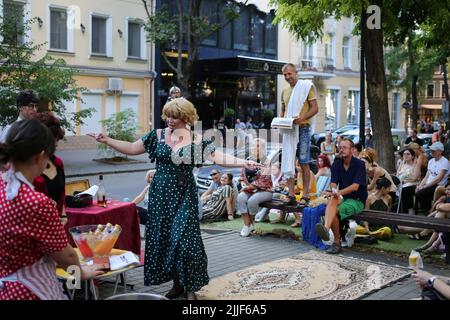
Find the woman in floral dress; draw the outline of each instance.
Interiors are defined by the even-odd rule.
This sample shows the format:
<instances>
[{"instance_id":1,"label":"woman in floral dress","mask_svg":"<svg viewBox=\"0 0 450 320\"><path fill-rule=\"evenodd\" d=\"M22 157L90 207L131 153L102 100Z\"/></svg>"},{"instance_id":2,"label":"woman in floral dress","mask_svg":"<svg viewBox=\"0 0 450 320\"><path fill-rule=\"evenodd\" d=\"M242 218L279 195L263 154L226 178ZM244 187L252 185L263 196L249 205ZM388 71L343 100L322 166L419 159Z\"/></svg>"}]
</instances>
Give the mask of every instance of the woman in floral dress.
<instances>
[{"instance_id":1,"label":"woman in floral dress","mask_svg":"<svg viewBox=\"0 0 450 320\"><path fill-rule=\"evenodd\" d=\"M118 151L130 155L136 155L147 152L152 163L156 161L156 172L149 193L148 221L146 227L146 241L144 271L144 285L156 285L173 280L173 287L166 296L173 299L187 292L187 299L196 299L195 293L210 281L207 272L207 258L200 232L198 216L198 204L197 189L193 173L194 167L201 166L204 160L208 158L215 163L231 167L243 167L254 168L260 165L252 161L247 161L230 156L216 150L211 141L204 140L198 135L194 134L190 129L198 119L195 107L187 100L183 98L177 98L172 100L165 105L162 112L162 119L167 122L168 128L164 129L153 130L142 138L133 143L115 140L102 134L90 134L99 142L104 143Z\"/></svg>"}]
</instances>

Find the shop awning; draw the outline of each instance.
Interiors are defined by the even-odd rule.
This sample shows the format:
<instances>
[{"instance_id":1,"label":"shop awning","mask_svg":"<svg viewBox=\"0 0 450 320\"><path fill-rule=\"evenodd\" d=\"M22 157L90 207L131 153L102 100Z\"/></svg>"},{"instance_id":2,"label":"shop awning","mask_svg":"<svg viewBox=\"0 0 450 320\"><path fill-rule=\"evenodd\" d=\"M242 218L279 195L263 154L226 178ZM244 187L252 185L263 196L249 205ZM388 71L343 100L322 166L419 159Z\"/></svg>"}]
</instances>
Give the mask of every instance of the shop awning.
<instances>
[{"instance_id":1,"label":"shop awning","mask_svg":"<svg viewBox=\"0 0 450 320\"><path fill-rule=\"evenodd\" d=\"M427 109L440 110L442 109L442 104L421 104L420 103L419 108L423 109Z\"/></svg>"},{"instance_id":2,"label":"shop awning","mask_svg":"<svg viewBox=\"0 0 450 320\"><path fill-rule=\"evenodd\" d=\"M258 74L265 75L282 75L282 68L287 62L277 60L260 58L239 55L231 58L225 58L202 60L200 62L201 67L204 72L212 72L217 73L243 75L243 74L254 75Z\"/></svg>"}]
</instances>

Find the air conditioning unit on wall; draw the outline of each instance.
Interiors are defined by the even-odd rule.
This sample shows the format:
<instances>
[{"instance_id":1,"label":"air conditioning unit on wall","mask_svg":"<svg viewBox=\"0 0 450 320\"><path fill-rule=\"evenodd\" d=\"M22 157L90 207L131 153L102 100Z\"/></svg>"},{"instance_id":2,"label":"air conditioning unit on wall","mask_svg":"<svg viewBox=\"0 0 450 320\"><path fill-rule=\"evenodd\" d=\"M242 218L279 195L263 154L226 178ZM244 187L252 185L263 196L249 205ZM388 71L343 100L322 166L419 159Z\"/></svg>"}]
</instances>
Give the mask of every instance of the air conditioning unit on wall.
<instances>
[{"instance_id":1,"label":"air conditioning unit on wall","mask_svg":"<svg viewBox=\"0 0 450 320\"><path fill-rule=\"evenodd\" d=\"M107 81L107 87L106 89L107 93L112 94L121 94L123 90L123 79L119 78L108 78Z\"/></svg>"}]
</instances>

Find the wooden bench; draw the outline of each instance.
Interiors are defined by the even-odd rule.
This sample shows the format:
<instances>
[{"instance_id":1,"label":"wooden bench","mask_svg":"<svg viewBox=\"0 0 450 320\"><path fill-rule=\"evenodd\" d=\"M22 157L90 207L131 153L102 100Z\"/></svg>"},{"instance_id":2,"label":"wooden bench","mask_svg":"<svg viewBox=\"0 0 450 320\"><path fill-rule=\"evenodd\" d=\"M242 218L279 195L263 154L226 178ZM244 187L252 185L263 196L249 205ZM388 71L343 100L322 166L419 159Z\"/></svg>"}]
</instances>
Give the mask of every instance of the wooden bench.
<instances>
[{"instance_id":1,"label":"wooden bench","mask_svg":"<svg viewBox=\"0 0 450 320\"><path fill-rule=\"evenodd\" d=\"M381 225L395 225L430 229L437 232L441 232L445 234L446 264L450 264L450 219L436 218L424 216L388 212L371 210L365 210L361 213L353 216L351 218L359 222L364 221Z\"/></svg>"},{"instance_id":2,"label":"wooden bench","mask_svg":"<svg viewBox=\"0 0 450 320\"><path fill-rule=\"evenodd\" d=\"M417 215L413 215L380 211L370 210L365 210L361 213L350 217L358 222L365 221L380 225L395 225L413 227L435 230L435 231L444 233L446 235L445 239L446 255L446 264L450 264L450 219L435 218ZM305 206L293 205L287 205L278 200L271 200L273 201L263 202L258 206L273 209L277 209L287 213L292 212L302 212L304 207Z\"/></svg>"},{"instance_id":3,"label":"wooden bench","mask_svg":"<svg viewBox=\"0 0 450 320\"><path fill-rule=\"evenodd\" d=\"M287 213L296 212L302 212L304 207L305 206L295 205L287 205L283 202L280 200L272 200L270 201L264 202L259 204L259 207L261 207L280 210Z\"/></svg>"}]
</instances>

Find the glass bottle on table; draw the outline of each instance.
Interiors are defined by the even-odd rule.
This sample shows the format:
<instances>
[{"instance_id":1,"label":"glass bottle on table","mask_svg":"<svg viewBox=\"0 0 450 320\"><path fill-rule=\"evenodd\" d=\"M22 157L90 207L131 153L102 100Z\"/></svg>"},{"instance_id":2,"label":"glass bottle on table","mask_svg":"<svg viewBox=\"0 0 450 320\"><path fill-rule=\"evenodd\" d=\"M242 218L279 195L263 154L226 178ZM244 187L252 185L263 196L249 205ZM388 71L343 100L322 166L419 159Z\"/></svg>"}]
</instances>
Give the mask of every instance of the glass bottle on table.
<instances>
[{"instance_id":1,"label":"glass bottle on table","mask_svg":"<svg viewBox=\"0 0 450 320\"><path fill-rule=\"evenodd\" d=\"M105 188L103 182L103 175L100 175L99 178L99 187L97 193L97 205L101 207L107 207L106 196Z\"/></svg>"}]
</instances>

